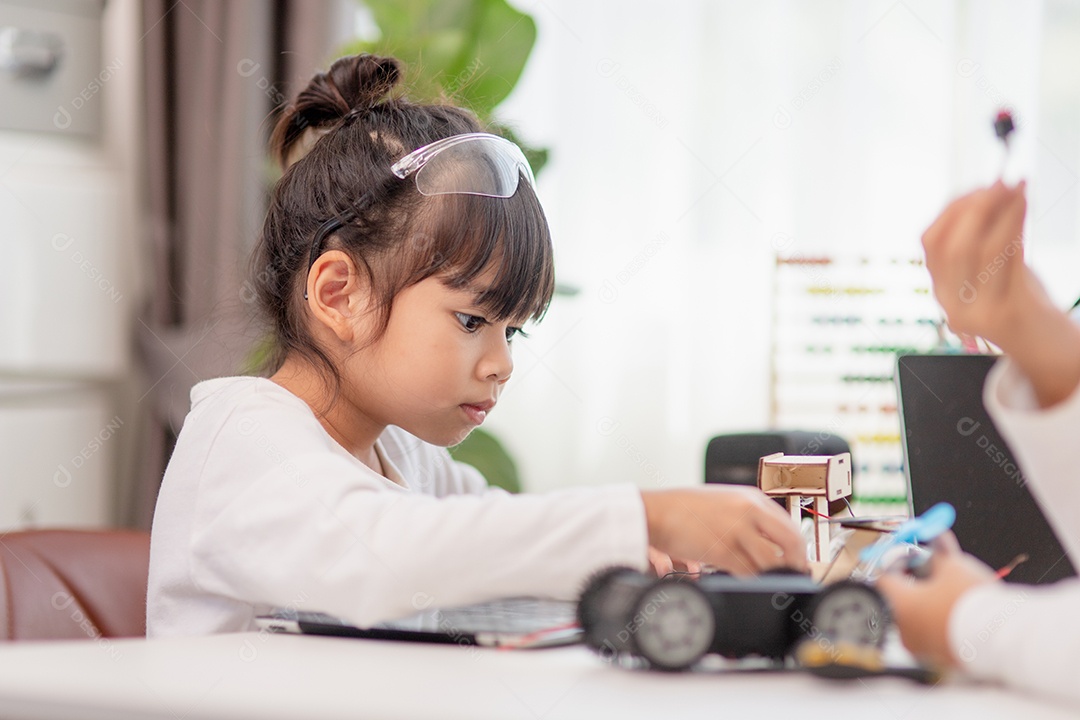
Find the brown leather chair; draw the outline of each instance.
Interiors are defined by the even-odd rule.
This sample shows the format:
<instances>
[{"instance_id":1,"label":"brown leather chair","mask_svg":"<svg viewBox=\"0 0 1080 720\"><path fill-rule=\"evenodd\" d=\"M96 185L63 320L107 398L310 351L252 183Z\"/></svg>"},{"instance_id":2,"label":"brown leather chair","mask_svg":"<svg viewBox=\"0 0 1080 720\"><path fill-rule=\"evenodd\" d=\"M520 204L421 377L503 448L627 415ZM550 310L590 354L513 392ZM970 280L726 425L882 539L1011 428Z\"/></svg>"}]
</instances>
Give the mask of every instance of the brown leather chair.
<instances>
[{"instance_id":1,"label":"brown leather chair","mask_svg":"<svg viewBox=\"0 0 1080 720\"><path fill-rule=\"evenodd\" d=\"M149 559L149 532L130 530L31 530L0 535L0 640L63 639L86 639L145 636L145 608Z\"/></svg>"}]
</instances>

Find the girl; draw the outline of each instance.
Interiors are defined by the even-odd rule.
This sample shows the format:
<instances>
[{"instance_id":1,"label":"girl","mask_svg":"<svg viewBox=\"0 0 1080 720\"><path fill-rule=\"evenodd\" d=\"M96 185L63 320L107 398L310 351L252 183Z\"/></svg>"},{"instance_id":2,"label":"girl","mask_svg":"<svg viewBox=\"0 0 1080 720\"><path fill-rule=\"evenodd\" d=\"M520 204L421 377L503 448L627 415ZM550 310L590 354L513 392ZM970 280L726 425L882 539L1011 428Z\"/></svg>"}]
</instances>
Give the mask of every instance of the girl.
<instances>
[{"instance_id":1,"label":"girl","mask_svg":"<svg viewBox=\"0 0 1080 720\"><path fill-rule=\"evenodd\" d=\"M519 497L489 488L475 469L453 462L444 447L459 442L493 410L512 371L511 344L524 322L542 318L553 293L552 247L528 164L515 144L484 133L472 115L449 105L417 105L392 92L401 76L396 60L365 55L341 59L313 80L281 118L272 137L273 152L288 167L273 192L258 251L260 301L277 339L269 378L224 378L200 383L164 479L153 524L147 625L150 636L249 630L257 613L276 606L320 610L362 626L414 613L425 606L453 606L504 596L532 595L573 598L593 572L616 563L644 569L651 551L659 564L673 557L706 562L742 575L780 566L806 568L805 548L795 526L778 506L753 488L717 487L641 492L629 485L596 487Z\"/></svg>"},{"instance_id":2,"label":"girl","mask_svg":"<svg viewBox=\"0 0 1080 720\"><path fill-rule=\"evenodd\" d=\"M1022 235L1026 204L1023 183L1012 189L999 183L954 201L922 237L936 295L954 331L987 338L1008 354L988 375L983 399L996 424L1017 455L1033 493L1076 566L1080 558L1080 484L1073 445L1080 427L1080 328L1054 306L1023 258ZM1080 634L1073 616L1080 605L1080 580L1070 579L1049 586L1029 587L1001 583L989 567L960 551L950 534L932 556L930 578L916 582L900 576L884 576L878 583L890 602L904 642L915 654L942 666L957 666L974 676L1064 698L1080 708L1080 685L1075 681L1080 658Z\"/></svg>"}]
</instances>

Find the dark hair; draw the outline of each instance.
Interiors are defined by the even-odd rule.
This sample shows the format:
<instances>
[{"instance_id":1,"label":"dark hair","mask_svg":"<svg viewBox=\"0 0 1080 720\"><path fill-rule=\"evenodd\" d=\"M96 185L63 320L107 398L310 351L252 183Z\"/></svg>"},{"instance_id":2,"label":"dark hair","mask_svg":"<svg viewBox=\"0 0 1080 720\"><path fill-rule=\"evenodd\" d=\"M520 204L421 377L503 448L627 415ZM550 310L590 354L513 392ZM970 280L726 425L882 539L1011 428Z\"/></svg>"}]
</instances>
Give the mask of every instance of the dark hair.
<instances>
[{"instance_id":1,"label":"dark hair","mask_svg":"<svg viewBox=\"0 0 1080 720\"><path fill-rule=\"evenodd\" d=\"M326 73L317 74L279 118L271 139L271 152L287 168L274 189L256 253L258 298L275 335L265 371L274 372L290 353L301 353L338 386L341 376L309 332L304 294L311 241L321 225L335 216L351 219L324 242L323 249L334 248L347 252L371 283L379 317L372 343L386 331L394 298L402 289L437 274L451 287L462 289L491 267L495 280L476 300L493 321L514 318L542 319L554 290L553 258L548 226L537 197L528 182L521 182L513 198L494 198L463 194L426 197L419 193L412 178L398 179L389 166L414 149L446 137L484 130L471 112L448 104L415 104L395 91L402 73L398 60L364 54L337 59ZM355 216L346 213L365 194L370 199ZM288 162L321 132L304 156Z\"/></svg>"}]
</instances>

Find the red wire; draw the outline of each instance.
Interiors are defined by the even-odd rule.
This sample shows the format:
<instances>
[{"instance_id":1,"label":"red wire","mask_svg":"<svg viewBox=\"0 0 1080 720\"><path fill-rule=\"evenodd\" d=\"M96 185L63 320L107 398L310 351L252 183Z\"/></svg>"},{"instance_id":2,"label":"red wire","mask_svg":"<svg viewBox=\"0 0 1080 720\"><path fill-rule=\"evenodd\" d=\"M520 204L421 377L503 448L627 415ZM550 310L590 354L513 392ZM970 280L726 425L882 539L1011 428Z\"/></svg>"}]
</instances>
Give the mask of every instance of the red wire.
<instances>
[{"instance_id":1,"label":"red wire","mask_svg":"<svg viewBox=\"0 0 1080 720\"><path fill-rule=\"evenodd\" d=\"M1020 564L1029 559L1027 553L1021 553L1008 564L996 571L995 575L998 579L1002 579L1006 577Z\"/></svg>"},{"instance_id":2,"label":"red wire","mask_svg":"<svg viewBox=\"0 0 1080 720\"><path fill-rule=\"evenodd\" d=\"M497 650L509 650L522 649L537 639L549 633L559 632L578 628L579 626L576 622L538 630L523 636L515 642L499 645Z\"/></svg>"}]
</instances>

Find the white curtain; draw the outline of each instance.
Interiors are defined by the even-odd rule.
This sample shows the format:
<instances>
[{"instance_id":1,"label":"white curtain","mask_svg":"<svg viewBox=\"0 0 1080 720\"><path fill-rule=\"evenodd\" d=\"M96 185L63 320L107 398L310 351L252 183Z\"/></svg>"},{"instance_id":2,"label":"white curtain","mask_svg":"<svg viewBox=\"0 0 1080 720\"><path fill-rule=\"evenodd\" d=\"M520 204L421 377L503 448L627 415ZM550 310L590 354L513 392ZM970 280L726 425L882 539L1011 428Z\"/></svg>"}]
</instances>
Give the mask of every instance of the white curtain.
<instances>
[{"instance_id":1,"label":"white curtain","mask_svg":"<svg viewBox=\"0 0 1080 720\"><path fill-rule=\"evenodd\" d=\"M581 483L632 481L646 488L700 483L706 440L715 434L768 426L774 252L849 256L918 257L920 234L951 197L998 177L1003 154L990 125L999 106L1013 107L1019 123L1006 176L1029 179L1029 256L1062 306L1079 295L1076 186L1080 163L1080 8L1060 1L859 0L662 3L630 0L617 4L571 0L519 1L539 24L539 41L520 84L500 111L530 142L551 148L551 160L538 181L555 236L559 281L580 288L578 296L557 298L544 322L516 350L517 368L503 401L489 422L517 458L528 490L541 490Z\"/></svg>"}]
</instances>

